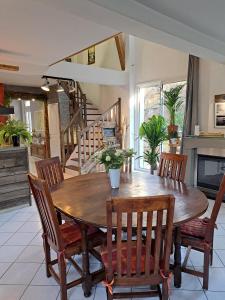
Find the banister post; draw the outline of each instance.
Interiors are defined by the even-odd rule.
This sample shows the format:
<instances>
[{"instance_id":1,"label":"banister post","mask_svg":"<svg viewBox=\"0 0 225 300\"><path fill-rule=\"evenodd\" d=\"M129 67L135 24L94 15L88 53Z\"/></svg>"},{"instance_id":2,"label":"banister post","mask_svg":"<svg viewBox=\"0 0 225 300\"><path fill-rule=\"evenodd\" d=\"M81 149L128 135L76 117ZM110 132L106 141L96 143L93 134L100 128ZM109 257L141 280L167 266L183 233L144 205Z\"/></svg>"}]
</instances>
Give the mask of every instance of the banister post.
<instances>
[{"instance_id":1,"label":"banister post","mask_svg":"<svg viewBox=\"0 0 225 300\"><path fill-rule=\"evenodd\" d=\"M79 126L78 125L77 132L77 136L78 152L78 163L80 170L81 173L82 158L81 160L81 130Z\"/></svg>"},{"instance_id":2,"label":"banister post","mask_svg":"<svg viewBox=\"0 0 225 300\"><path fill-rule=\"evenodd\" d=\"M118 123L119 133L119 137L121 148L122 146L122 134L121 130L122 132L121 123L122 114L121 107L121 99L119 96L118 101Z\"/></svg>"},{"instance_id":3,"label":"banister post","mask_svg":"<svg viewBox=\"0 0 225 300\"><path fill-rule=\"evenodd\" d=\"M64 135L64 131L61 131L60 137L61 141L61 162L64 172L65 170L66 159L65 156L65 150Z\"/></svg>"},{"instance_id":4,"label":"banister post","mask_svg":"<svg viewBox=\"0 0 225 300\"><path fill-rule=\"evenodd\" d=\"M118 122L119 130L121 130L121 112L122 114L121 109L121 98L118 98Z\"/></svg>"}]
</instances>

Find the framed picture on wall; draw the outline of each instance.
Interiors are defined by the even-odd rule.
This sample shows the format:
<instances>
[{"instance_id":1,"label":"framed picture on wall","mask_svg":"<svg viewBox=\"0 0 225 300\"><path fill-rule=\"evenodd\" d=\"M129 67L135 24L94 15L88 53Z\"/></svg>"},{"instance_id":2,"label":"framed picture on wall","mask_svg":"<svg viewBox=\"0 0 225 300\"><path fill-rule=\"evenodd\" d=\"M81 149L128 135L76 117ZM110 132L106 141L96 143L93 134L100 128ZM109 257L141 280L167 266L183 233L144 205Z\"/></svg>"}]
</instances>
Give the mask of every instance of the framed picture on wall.
<instances>
[{"instance_id":1,"label":"framed picture on wall","mask_svg":"<svg viewBox=\"0 0 225 300\"><path fill-rule=\"evenodd\" d=\"M216 95L215 98L215 128L225 128L225 96L224 94L222 95Z\"/></svg>"},{"instance_id":2,"label":"framed picture on wall","mask_svg":"<svg viewBox=\"0 0 225 300\"><path fill-rule=\"evenodd\" d=\"M95 46L93 46L89 48L88 51L88 65L96 63L95 62Z\"/></svg>"}]
</instances>

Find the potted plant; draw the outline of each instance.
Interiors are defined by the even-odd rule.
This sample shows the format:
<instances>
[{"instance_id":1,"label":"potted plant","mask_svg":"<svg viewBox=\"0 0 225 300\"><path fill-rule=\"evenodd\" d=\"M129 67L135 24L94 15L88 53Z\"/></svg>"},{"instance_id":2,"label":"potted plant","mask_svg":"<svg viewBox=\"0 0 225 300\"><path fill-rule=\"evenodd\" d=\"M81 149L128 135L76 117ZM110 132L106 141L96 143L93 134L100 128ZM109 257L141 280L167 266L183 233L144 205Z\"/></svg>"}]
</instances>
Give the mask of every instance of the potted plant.
<instances>
[{"instance_id":1,"label":"potted plant","mask_svg":"<svg viewBox=\"0 0 225 300\"><path fill-rule=\"evenodd\" d=\"M13 146L20 146L21 139L24 142L30 143L31 141L31 135L27 129L26 126L26 124L21 121L13 119L9 119L5 124L1 124L0 127L0 144L4 144L6 143L13 144Z\"/></svg>"},{"instance_id":2,"label":"potted plant","mask_svg":"<svg viewBox=\"0 0 225 300\"><path fill-rule=\"evenodd\" d=\"M183 103L183 101L180 96L181 91L184 86L185 85L179 85L175 87L170 89L169 91L164 91L164 95L165 99L164 105L165 105L169 113L170 117L170 122L168 128L168 133L170 138L173 133L178 132L178 127L175 123L176 112L177 112Z\"/></svg>"},{"instance_id":3,"label":"potted plant","mask_svg":"<svg viewBox=\"0 0 225 300\"><path fill-rule=\"evenodd\" d=\"M144 154L144 161L148 163L151 167L151 174L154 174L154 170L158 169L157 168L157 163L159 160L159 145L168 138L167 133L166 126L166 122L164 118L165 117L153 115L152 117L148 119L148 121L142 123L139 129L139 134L140 138L144 138L145 140L148 144L150 149L145 151Z\"/></svg>"},{"instance_id":4,"label":"potted plant","mask_svg":"<svg viewBox=\"0 0 225 300\"><path fill-rule=\"evenodd\" d=\"M170 141L170 142L172 145L176 145L179 137L178 136L178 132L176 131L172 132L171 132L169 137Z\"/></svg>"},{"instance_id":5,"label":"potted plant","mask_svg":"<svg viewBox=\"0 0 225 300\"><path fill-rule=\"evenodd\" d=\"M99 163L104 165L107 173L109 173L110 180L112 189L113 188L119 188L120 180L120 169L122 166L125 160L125 155L123 150L119 149L112 148L108 148L101 151L95 156L96 161Z\"/></svg>"}]
</instances>

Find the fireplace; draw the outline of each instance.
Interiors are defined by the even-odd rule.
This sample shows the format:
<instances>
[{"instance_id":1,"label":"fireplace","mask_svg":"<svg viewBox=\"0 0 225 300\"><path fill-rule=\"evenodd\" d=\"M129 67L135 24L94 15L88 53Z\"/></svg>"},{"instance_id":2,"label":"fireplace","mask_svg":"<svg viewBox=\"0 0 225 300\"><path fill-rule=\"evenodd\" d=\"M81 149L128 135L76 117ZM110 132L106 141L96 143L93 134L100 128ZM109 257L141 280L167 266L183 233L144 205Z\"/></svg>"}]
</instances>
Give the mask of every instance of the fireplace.
<instances>
[{"instance_id":1,"label":"fireplace","mask_svg":"<svg viewBox=\"0 0 225 300\"><path fill-rule=\"evenodd\" d=\"M216 192L218 191L220 183L225 172L225 157L217 156L206 155L202 154L198 154L197 165L197 185L208 197L215 198Z\"/></svg>"}]
</instances>

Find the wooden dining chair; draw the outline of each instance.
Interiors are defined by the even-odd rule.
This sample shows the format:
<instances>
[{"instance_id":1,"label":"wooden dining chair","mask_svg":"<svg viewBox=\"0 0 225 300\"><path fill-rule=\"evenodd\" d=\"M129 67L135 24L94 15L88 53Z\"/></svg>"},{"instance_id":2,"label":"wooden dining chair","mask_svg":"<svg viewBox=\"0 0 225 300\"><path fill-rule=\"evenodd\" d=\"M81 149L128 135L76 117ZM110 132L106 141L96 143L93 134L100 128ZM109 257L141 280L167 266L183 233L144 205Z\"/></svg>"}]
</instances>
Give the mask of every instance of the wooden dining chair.
<instances>
[{"instance_id":1,"label":"wooden dining chair","mask_svg":"<svg viewBox=\"0 0 225 300\"><path fill-rule=\"evenodd\" d=\"M161 295L163 300L168 299L168 288L170 275L169 270L169 261L172 238L174 207L174 198L171 194L161 196L138 197L132 198L117 198L107 201L107 245L101 248L101 253L102 259L106 272L106 281L105 283L107 295L107 299L120 298L143 297ZM124 287L136 287L145 285L157 285L157 289L146 291L122 293L114 293L113 289L117 286ZM164 241L164 245L162 248L162 238L163 222L165 222L165 227L166 233ZM113 230L116 226L117 240L113 242ZM136 227L136 241L132 236L132 229ZM147 237L143 240L142 232L145 228ZM123 240L124 230L126 230L126 241ZM159 286L162 282L162 294ZM155 238L151 239L154 231Z\"/></svg>"},{"instance_id":2,"label":"wooden dining chair","mask_svg":"<svg viewBox=\"0 0 225 300\"><path fill-rule=\"evenodd\" d=\"M59 157L54 157L52 158L46 159L38 161L35 162L35 164L37 172L38 177L46 181L46 183L50 191L53 191L57 189L59 185L63 182L64 178L62 169Z\"/></svg>"},{"instance_id":3,"label":"wooden dining chair","mask_svg":"<svg viewBox=\"0 0 225 300\"><path fill-rule=\"evenodd\" d=\"M28 173L28 179L39 213L42 225L43 232L42 236L45 255L46 273L47 277L53 276L60 286L61 294L61 300L67 300L67 289L71 288L79 284L83 281L82 276L82 270L72 257L82 252L82 246L80 226L72 222L67 222L61 225L59 225L49 190L46 182ZM88 229L88 249L97 259L99 255L93 248L102 244L105 240L105 234L91 225ZM68 283L66 279L66 260L69 260L78 272L80 274L80 278ZM57 259L51 261L50 248L54 250L57 255ZM59 273L57 274L53 267L57 263L59 268Z\"/></svg>"},{"instance_id":4,"label":"wooden dining chair","mask_svg":"<svg viewBox=\"0 0 225 300\"><path fill-rule=\"evenodd\" d=\"M162 152L160 156L160 161L158 171L158 175L162 177L168 177L175 180L179 181L184 182L186 167L187 160L187 156L185 155Z\"/></svg>"},{"instance_id":5,"label":"wooden dining chair","mask_svg":"<svg viewBox=\"0 0 225 300\"><path fill-rule=\"evenodd\" d=\"M224 175L221 182L219 190L217 194L210 218L196 218L188 222L183 224L180 228L181 232L181 245L188 248L186 254L182 267L182 271L196 276L203 277L203 289L208 289L209 269L209 264L212 263L213 249L213 245L214 229L216 225L216 220L224 197L225 191L225 175ZM198 271L187 268L187 263L189 255L190 255L191 249L204 253L203 272Z\"/></svg>"}]
</instances>

